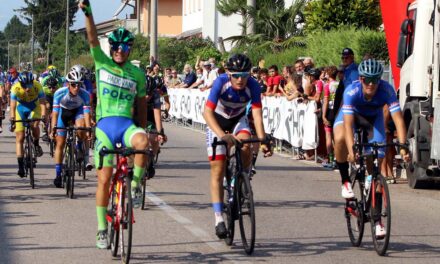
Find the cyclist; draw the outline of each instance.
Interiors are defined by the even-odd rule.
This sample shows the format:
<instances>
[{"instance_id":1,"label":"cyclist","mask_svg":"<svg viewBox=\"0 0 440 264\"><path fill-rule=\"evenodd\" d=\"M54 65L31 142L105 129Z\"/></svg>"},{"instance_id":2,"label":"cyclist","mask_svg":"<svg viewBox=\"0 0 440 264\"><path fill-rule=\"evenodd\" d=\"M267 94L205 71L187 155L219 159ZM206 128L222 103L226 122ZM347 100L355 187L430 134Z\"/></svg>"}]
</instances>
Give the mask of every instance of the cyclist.
<instances>
[{"instance_id":1,"label":"cyclist","mask_svg":"<svg viewBox=\"0 0 440 264\"><path fill-rule=\"evenodd\" d=\"M359 81L354 82L345 89L343 99L343 105L335 120L334 127L335 151L337 163L340 172L342 184L342 197L348 199L353 198L354 196L349 176L349 162L355 162L355 157L353 148L354 142L353 128L355 124L355 117L360 116L368 122L372 127L369 132L369 142L385 143L385 132L383 110L383 105L388 105L391 116L396 125L398 138L399 142L403 144L406 142L406 129L397 97L393 87L388 82L381 80L383 71L383 67L379 62L374 59L369 59L361 62L358 67L359 75ZM385 232L382 224L378 221L376 224L376 236L383 236ZM406 149L401 148L400 153L406 162L409 160L409 155ZM379 149L379 164L383 159L385 153L384 149Z\"/></svg>"},{"instance_id":2,"label":"cyclist","mask_svg":"<svg viewBox=\"0 0 440 264\"><path fill-rule=\"evenodd\" d=\"M49 65L46 70L46 71L41 74L40 78L43 79L48 76L50 70L54 69L57 70L56 66L53 65Z\"/></svg>"},{"instance_id":3,"label":"cyclist","mask_svg":"<svg viewBox=\"0 0 440 264\"><path fill-rule=\"evenodd\" d=\"M44 87L43 85L43 90L45 95L46 103L46 110L48 114L46 118L46 122L48 121L51 115L52 111L54 94L61 86L56 78L50 77L46 80ZM43 141L48 141L48 132L46 128L46 126L44 126L44 133L43 138L42 136Z\"/></svg>"},{"instance_id":4,"label":"cyclist","mask_svg":"<svg viewBox=\"0 0 440 264\"><path fill-rule=\"evenodd\" d=\"M146 96L147 104L147 131L155 132L159 132L159 134L149 133L149 142L152 147L154 156L156 156L159 150L159 144L166 143L167 139L164 133L164 129L162 125L161 114L161 97L158 90L156 88L156 83L153 77L149 76L146 76L146 82L147 92ZM148 166L149 174L149 178L154 177L155 173L154 163L152 161Z\"/></svg>"},{"instance_id":5,"label":"cyclist","mask_svg":"<svg viewBox=\"0 0 440 264\"><path fill-rule=\"evenodd\" d=\"M251 102L252 106L252 114L256 131L258 138L265 141L260 148L268 157L272 154L267 142L266 143L262 119L262 109L259 83L250 77L251 62L247 56L240 54L235 54L230 57L225 65L227 73L221 75L215 80L209 95L204 112L204 117L208 126L206 139L208 154L211 170L211 196L215 217L215 233L220 238L225 238L227 232L222 215L223 207L223 187L222 183L225 168L226 150L225 146L217 146L215 161L212 156L212 144L215 137L227 142L231 146L235 140L249 139L251 135L247 117L245 116L247 103ZM243 148L243 166L246 171L250 169L251 158L249 146L246 144Z\"/></svg>"},{"instance_id":6,"label":"cyclist","mask_svg":"<svg viewBox=\"0 0 440 264\"><path fill-rule=\"evenodd\" d=\"M11 67L8 72L8 74L5 87L5 99L6 99L4 103L8 104L7 105L7 110L5 111L9 111L10 105L9 107L10 97L10 92L13 84L14 85L18 80L18 73L15 67Z\"/></svg>"},{"instance_id":7,"label":"cyclist","mask_svg":"<svg viewBox=\"0 0 440 264\"><path fill-rule=\"evenodd\" d=\"M11 128L11 132L15 130L16 136L16 151L19 169L17 174L21 177L25 176L23 157L24 129L23 123L19 122L14 122L26 119L33 119L44 118L46 112L44 94L41 84L34 80L32 72L24 72L19 73L18 80L12 87L11 92L11 110L10 114ZM32 132L34 143L36 156L40 157L44 154L41 147L39 144L39 137L40 133L39 128L39 122L32 122Z\"/></svg>"},{"instance_id":8,"label":"cyclist","mask_svg":"<svg viewBox=\"0 0 440 264\"><path fill-rule=\"evenodd\" d=\"M57 69L55 68L50 68L52 69L48 70L47 76L44 77L41 82L42 86L47 86L47 81L51 78L55 78L58 82L61 87L64 82L63 78L61 77Z\"/></svg>"},{"instance_id":9,"label":"cyclist","mask_svg":"<svg viewBox=\"0 0 440 264\"><path fill-rule=\"evenodd\" d=\"M81 88L83 75L76 68L72 68L65 78L68 82L68 86L60 89L55 92L53 104L53 109L54 111L52 117L51 137L54 138L55 134L55 130L54 127L62 128L68 126L69 123L74 123L76 127L86 127L90 128L90 97L87 91ZM57 130L55 155L54 156L55 162L56 176L54 180L54 185L58 188L62 188L62 177L61 179L63 153L66 137L66 131L61 129ZM77 148L81 148L81 144L86 144L86 139L90 137L90 133L85 131L78 131L77 134L79 139ZM85 154L86 163L88 163L88 150ZM91 164L86 165L91 166Z\"/></svg>"},{"instance_id":10,"label":"cyclist","mask_svg":"<svg viewBox=\"0 0 440 264\"><path fill-rule=\"evenodd\" d=\"M145 131L146 123L145 77L143 72L128 61L134 38L131 32L122 27L115 30L109 35L110 52L111 58L107 57L101 49L99 42L89 0L80 0L79 6L85 14L86 29L92 56L95 62L97 85L97 101L96 114L97 124L96 129L95 164L99 163L99 151L104 147L111 150L119 143L138 150L145 150L148 145L148 139ZM104 159L103 168L97 171L98 177L98 183L96 195L96 203L98 226L98 232L96 238L96 246L101 249L107 249L107 222L106 218L109 195L109 186L113 169L113 155L106 155ZM133 203L136 208L140 206L141 193L139 182L145 171L146 155L135 155L132 188ZM137 111L137 121L141 128L134 125L132 109L135 104Z\"/></svg>"}]
</instances>

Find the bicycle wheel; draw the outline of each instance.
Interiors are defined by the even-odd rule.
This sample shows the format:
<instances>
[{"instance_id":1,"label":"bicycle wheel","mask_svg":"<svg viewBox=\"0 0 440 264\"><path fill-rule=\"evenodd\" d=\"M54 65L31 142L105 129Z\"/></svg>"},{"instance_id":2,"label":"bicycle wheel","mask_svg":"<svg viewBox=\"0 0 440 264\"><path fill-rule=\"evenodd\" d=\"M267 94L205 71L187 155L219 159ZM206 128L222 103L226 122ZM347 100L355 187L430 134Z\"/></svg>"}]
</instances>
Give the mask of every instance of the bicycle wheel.
<instances>
[{"instance_id":1,"label":"bicycle wheel","mask_svg":"<svg viewBox=\"0 0 440 264\"><path fill-rule=\"evenodd\" d=\"M154 164L157 164L160 152L160 147L154 159Z\"/></svg>"},{"instance_id":2,"label":"bicycle wheel","mask_svg":"<svg viewBox=\"0 0 440 264\"><path fill-rule=\"evenodd\" d=\"M132 203L131 190L131 181L128 177L123 180L125 180L124 184L121 189L122 193L120 203L120 217L121 215L119 229L120 233L119 235L121 254L121 259L123 263L129 263L131 251L132 239L133 215Z\"/></svg>"},{"instance_id":3,"label":"bicycle wheel","mask_svg":"<svg viewBox=\"0 0 440 264\"><path fill-rule=\"evenodd\" d=\"M242 173L242 177L239 177L237 186L239 219L240 231L243 245L245 252L249 255L253 253L255 242L255 229L256 231L255 222L255 214L253 196L252 188L251 187L249 174L245 173Z\"/></svg>"},{"instance_id":4,"label":"bicycle wheel","mask_svg":"<svg viewBox=\"0 0 440 264\"><path fill-rule=\"evenodd\" d=\"M386 253L388 246L390 238L391 228L391 211L390 196L388 187L387 183L385 179L382 175L378 175L376 180L372 181L371 190L375 190L375 193L371 192L370 198L371 204L370 208L371 224L371 229L373 240L374 247L378 255L382 256ZM380 224L384 227L385 235L381 236L376 235L376 223Z\"/></svg>"},{"instance_id":5,"label":"bicycle wheel","mask_svg":"<svg viewBox=\"0 0 440 264\"><path fill-rule=\"evenodd\" d=\"M144 175L143 176L141 180L142 186L142 200L141 209L144 210L146 209L145 202L146 202L145 198L146 192L146 184L148 177L148 170L146 170Z\"/></svg>"},{"instance_id":6,"label":"bicycle wheel","mask_svg":"<svg viewBox=\"0 0 440 264\"><path fill-rule=\"evenodd\" d=\"M234 197L230 197L228 189L230 188L229 183L228 186L224 187L224 203L223 214L225 217L225 223L227 230L227 236L224 240L227 245L230 246L232 245L234 239L235 227L235 220L234 215L236 211L235 200L237 196L232 194L230 195ZM228 199L231 198L233 199Z\"/></svg>"},{"instance_id":7,"label":"bicycle wheel","mask_svg":"<svg viewBox=\"0 0 440 264\"><path fill-rule=\"evenodd\" d=\"M113 257L116 257L118 252L119 236L119 226L117 222L115 221L117 220L118 204L116 203L117 197L117 192L115 188L114 187L110 194L108 207L107 210L107 223L108 237L109 243L108 248L111 249L111 253Z\"/></svg>"},{"instance_id":8,"label":"bicycle wheel","mask_svg":"<svg viewBox=\"0 0 440 264\"><path fill-rule=\"evenodd\" d=\"M27 165L29 173L30 184L33 190L35 188L34 173L34 168L33 149L33 145L32 141L31 136L29 133L28 136L26 138L27 144L26 142L27 148L27 155L26 159L27 161Z\"/></svg>"},{"instance_id":9,"label":"bicycle wheel","mask_svg":"<svg viewBox=\"0 0 440 264\"><path fill-rule=\"evenodd\" d=\"M364 212L363 205L364 197L362 184L356 176L357 171L353 169L351 178L352 182L352 186L354 194L354 198L347 200L345 208L345 214L347 225L348 234L351 242L354 247L359 247L362 241L363 236L364 232Z\"/></svg>"}]
</instances>

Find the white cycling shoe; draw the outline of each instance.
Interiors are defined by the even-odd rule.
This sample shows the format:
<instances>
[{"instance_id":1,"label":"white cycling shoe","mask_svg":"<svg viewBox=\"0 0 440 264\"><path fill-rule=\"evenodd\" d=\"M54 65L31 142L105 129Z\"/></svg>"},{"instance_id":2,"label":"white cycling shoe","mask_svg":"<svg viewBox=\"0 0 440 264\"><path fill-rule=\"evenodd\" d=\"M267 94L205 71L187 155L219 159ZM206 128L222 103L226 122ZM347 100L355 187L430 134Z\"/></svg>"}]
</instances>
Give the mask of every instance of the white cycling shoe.
<instances>
[{"instance_id":1,"label":"white cycling shoe","mask_svg":"<svg viewBox=\"0 0 440 264\"><path fill-rule=\"evenodd\" d=\"M386 231L384 227L380 222L379 220L377 223L376 221L375 228L375 235L377 239L381 239L385 237L386 233Z\"/></svg>"},{"instance_id":2,"label":"white cycling shoe","mask_svg":"<svg viewBox=\"0 0 440 264\"><path fill-rule=\"evenodd\" d=\"M341 193L342 197L346 199L350 199L354 197L354 193L353 192L351 183L347 181L341 187Z\"/></svg>"}]
</instances>

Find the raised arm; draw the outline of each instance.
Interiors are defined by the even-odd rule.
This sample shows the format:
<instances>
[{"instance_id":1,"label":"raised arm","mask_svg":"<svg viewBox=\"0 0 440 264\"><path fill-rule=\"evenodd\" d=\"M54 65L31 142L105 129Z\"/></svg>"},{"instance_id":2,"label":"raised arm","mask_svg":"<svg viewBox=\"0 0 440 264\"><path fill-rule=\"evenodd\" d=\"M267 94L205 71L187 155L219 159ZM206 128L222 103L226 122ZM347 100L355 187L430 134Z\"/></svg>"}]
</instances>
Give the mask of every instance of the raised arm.
<instances>
[{"instance_id":1,"label":"raised arm","mask_svg":"<svg viewBox=\"0 0 440 264\"><path fill-rule=\"evenodd\" d=\"M90 47L93 48L99 46L99 41L97 36L97 32L92 13L91 5L89 0L80 0L79 2L79 6L83 11L86 17L85 16L86 32Z\"/></svg>"}]
</instances>

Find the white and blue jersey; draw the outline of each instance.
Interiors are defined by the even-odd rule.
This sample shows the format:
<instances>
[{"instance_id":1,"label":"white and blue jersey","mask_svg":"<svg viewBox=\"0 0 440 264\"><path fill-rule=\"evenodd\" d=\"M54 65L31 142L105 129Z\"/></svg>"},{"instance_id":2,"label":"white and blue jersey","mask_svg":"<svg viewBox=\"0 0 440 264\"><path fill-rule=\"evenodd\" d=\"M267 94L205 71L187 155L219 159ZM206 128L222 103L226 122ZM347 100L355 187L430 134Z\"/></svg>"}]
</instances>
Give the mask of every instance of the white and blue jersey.
<instances>
[{"instance_id":1,"label":"white and blue jersey","mask_svg":"<svg viewBox=\"0 0 440 264\"><path fill-rule=\"evenodd\" d=\"M207 100L206 107L211 108L216 113L226 119L236 118L245 114L247 105L250 101L252 108L262 108L260 87L257 81L252 78L248 78L247 85L244 89L236 90L232 88L229 78L227 74L222 74L215 80Z\"/></svg>"}]
</instances>

